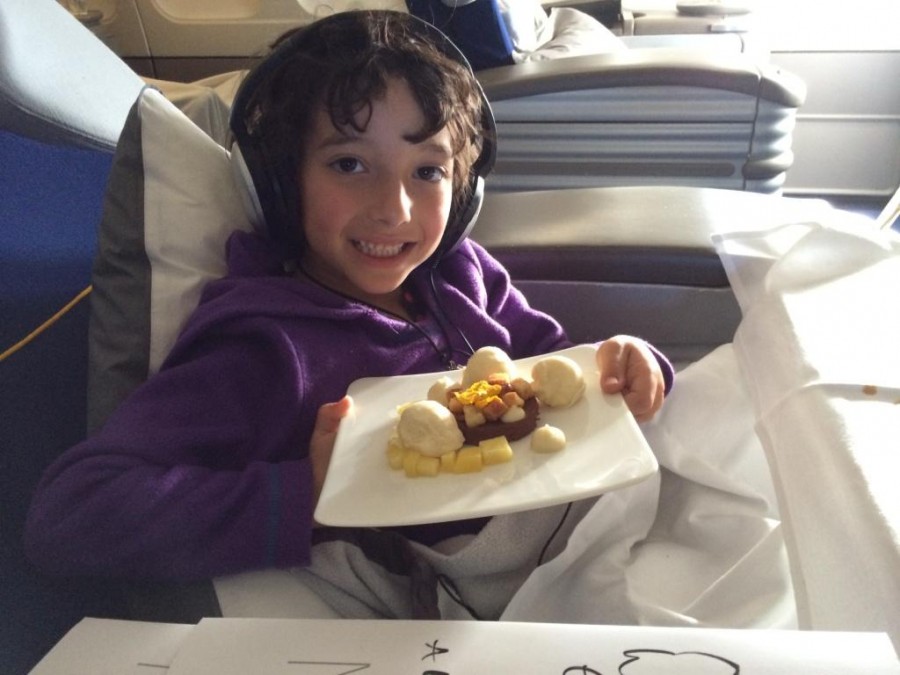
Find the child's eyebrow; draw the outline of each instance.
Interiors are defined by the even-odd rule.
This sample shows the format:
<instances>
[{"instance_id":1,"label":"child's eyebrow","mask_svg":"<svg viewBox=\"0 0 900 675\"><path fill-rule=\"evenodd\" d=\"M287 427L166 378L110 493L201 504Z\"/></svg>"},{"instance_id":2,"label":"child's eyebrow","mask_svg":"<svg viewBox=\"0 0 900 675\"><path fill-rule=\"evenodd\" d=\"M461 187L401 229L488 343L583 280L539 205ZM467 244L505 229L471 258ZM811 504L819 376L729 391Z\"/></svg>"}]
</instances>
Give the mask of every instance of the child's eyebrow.
<instances>
[{"instance_id":1,"label":"child's eyebrow","mask_svg":"<svg viewBox=\"0 0 900 675\"><path fill-rule=\"evenodd\" d=\"M316 145L317 149L324 150L342 147L359 143L367 143L366 139L363 135L348 134L337 131L324 137ZM423 150L436 153L449 159L454 156L453 150L448 143L442 142L429 138L422 141L418 140L418 136L414 134L408 134L402 138L412 145L420 146Z\"/></svg>"},{"instance_id":2,"label":"child's eyebrow","mask_svg":"<svg viewBox=\"0 0 900 675\"><path fill-rule=\"evenodd\" d=\"M454 155L453 151L449 144L429 139L422 141L416 141L414 137L406 136L405 139L412 144L421 146L420 147L424 150L437 153L451 159Z\"/></svg>"},{"instance_id":3,"label":"child's eyebrow","mask_svg":"<svg viewBox=\"0 0 900 675\"><path fill-rule=\"evenodd\" d=\"M340 147L360 142L363 139L359 136L350 135L338 132L336 132L321 139L316 145L317 148L322 149L327 149Z\"/></svg>"}]
</instances>

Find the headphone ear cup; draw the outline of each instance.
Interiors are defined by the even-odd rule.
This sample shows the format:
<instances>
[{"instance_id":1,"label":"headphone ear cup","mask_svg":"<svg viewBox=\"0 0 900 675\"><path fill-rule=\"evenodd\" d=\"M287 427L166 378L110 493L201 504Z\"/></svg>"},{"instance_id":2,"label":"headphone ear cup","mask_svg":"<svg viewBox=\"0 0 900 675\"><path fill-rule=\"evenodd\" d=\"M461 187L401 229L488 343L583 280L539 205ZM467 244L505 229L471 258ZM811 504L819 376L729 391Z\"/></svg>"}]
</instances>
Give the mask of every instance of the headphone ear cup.
<instances>
[{"instance_id":1,"label":"headphone ear cup","mask_svg":"<svg viewBox=\"0 0 900 675\"><path fill-rule=\"evenodd\" d=\"M471 192L466 202L461 205L446 228L443 241L439 249L440 256L448 254L455 250L470 233L475 225L483 203L485 181L481 175L476 175L471 182Z\"/></svg>"},{"instance_id":2,"label":"headphone ear cup","mask_svg":"<svg viewBox=\"0 0 900 675\"><path fill-rule=\"evenodd\" d=\"M486 133L483 138L481 152L470 170L469 182L470 190L467 200L456 209L447 225L442 242L435 257L436 261L455 250L472 231L482 208L485 191L485 178L493 169L496 159L496 123L489 101L480 86L476 82L482 103L482 122ZM458 57L462 62L468 64L461 52Z\"/></svg>"},{"instance_id":3,"label":"headphone ear cup","mask_svg":"<svg viewBox=\"0 0 900 675\"><path fill-rule=\"evenodd\" d=\"M246 215L256 231L261 232L266 232L266 220L259 196L254 183L253 178L239 145L234 142L230 154L231 169L235 187L238 191Z\"/></svg>"}]
</instances>

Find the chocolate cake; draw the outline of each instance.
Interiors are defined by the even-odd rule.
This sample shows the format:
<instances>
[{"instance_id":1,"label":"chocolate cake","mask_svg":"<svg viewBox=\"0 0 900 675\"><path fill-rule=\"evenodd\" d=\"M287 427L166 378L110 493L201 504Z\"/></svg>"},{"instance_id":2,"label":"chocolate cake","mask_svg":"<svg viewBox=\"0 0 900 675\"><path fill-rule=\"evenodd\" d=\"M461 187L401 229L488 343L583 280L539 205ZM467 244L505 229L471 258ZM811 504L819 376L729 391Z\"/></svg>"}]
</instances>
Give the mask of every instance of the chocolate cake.
<instances>
[{"instance_id":1,"label":"chocolate cake","mask_svg":"<svg viewBox=\"0 0 900 675\"><path fill-rule=\"evenodd\" d=\"M515 422L489 421L477 426L469 427L461 416L457 416L457 423L464 436L466 444L475 445L484 440L499 436L505 436L509 442L513 442L531 434L536 427L539 415L539 404L536 398L530 398L524 402L523 409L525 413L525 417Z\"/></svg>"}]
</instances>

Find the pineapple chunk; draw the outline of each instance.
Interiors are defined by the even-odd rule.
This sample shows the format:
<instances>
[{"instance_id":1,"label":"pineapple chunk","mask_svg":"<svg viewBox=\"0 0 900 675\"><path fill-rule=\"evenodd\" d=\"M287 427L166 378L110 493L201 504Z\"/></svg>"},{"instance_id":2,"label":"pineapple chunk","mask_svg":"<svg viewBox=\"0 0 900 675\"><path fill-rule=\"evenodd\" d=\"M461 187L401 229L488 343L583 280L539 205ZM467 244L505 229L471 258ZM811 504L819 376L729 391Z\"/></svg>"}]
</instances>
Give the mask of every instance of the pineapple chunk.
<instances>
[{"instance_id":1,"label":"pineapple chunk","mask_svg":"<svg viewBox=\"0 0 900 675\"><path fill-rule=\"evenodd\" d=\"M455 468L457 453L453 451L440 456L440 471L448 473L453 473Z\"/></svg>"},{"instance_id":2,"label":"pineapple chunk","mask_svg":"<svg viewBox=\"0 0 900 675\"><path fill-rule=\"evenodd\" d=\"M484 465L493 465L508 462L513 459L513 451L507 439L503 436L498 436L480 442L479 446L483 459Z\"/></svg>"},{"instance_id":3,"label":"pineapple chunk","mask_svg":"<svg viewBox=\"0 0 900 675\"><path fill-rule=\"evenodd\" d=\"M417 477L417 471L418 461L422 455L416 451L410 450L406 450L403 459L402 467L407 477Z\"/></svg>"},{"instance_id":4,"label":"pineapple chunk","mask_svg":"<svg viewBox=\"0 0 900 675\"><path fill-rule=\"evenodd\" d=\"M426 476L430 477L437 476L440 470L441 463L439 457L419 456L416 465L416 476Z\"/></svg>"},{"instance_id":5,"label":"pineapple chunk","mask_svg":"<svg viewBox=\"0 0 900 675\"><path fill-rule=\"evenodd\" d=\"M403 462L405 451L399 441L396 437L393 437L388 441L387 452L388 461L391 468L395 470L399 470L403 468Z\"/></svg>"},{"instance_id":6,"label":"pineapple chunk","mask_svg":"<svg viewBox=\"0 0 900 675\"><path fill-rule=\"evenodd\" d=\"M457 453L456 461L454 465L454 472L458 474L478 472L482 470L483 460L481 449L476 446L463 446Z\"/></svg>"}]
</instances>

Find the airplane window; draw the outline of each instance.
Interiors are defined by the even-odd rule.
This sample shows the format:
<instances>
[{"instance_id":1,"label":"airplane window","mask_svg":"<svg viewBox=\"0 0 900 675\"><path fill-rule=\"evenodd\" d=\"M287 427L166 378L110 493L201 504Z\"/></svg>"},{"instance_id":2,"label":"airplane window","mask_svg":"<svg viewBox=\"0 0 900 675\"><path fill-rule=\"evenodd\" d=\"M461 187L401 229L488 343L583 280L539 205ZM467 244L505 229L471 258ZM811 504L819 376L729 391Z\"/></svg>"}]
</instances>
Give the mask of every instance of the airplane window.
<instances>
[{"instance_id":1,"label":"airplane window","mask_svg":"<svg viewBox=\"0 0 900 675\"><path fill-rule=\"evenodd\" d=\"M259 14L264 0L152 0L160 11L176 19L225 19L229 20L253 18Z\"/></svg>"}]
</instances>

